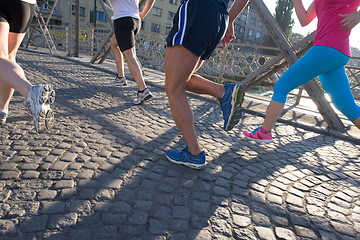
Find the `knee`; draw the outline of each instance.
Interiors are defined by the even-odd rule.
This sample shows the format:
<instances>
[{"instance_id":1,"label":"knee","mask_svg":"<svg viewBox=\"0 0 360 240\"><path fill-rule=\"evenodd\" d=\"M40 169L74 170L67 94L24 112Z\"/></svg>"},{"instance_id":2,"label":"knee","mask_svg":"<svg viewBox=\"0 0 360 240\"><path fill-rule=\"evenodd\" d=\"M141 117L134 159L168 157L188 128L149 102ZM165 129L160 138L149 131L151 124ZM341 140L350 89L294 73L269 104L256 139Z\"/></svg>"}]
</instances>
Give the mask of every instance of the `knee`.
<instances>
[{"instance_id":1,"label":"knee","mask_svg":"<svg viewBox=\"0 0 360 240\"><path fill-rule=\"evenodd\" d=\"M171 97L172 91L172 87L168 80L165 80L165 86L164 84L165 91L168 97L170 95Z\"/></svg>"},{"instance_id":2,"label":"knee","mask_svg":"<svg viewBox=\"0 0 360 240\"><path fill-rule=\"evenodd\" d=\"M355 103L355 101L347 102L347 103L341 100L343 99L332 99L334 106L348 118L348 119L352 121L360 117L360 106Z\"/></svg>"},{"instance_id":3,"label":"knee","mask_svg":"<svg viewBox=\"0 0 360 240\"><path fill-rule=\"evenodd\" d=\"M10 60L9 59L9 54L4 52L0 51L0 59Z\"/></svg>"},{"instance_id":4,"label":"knee","mask_svg":"<svg viewBox=\"0 0 360 240\"><path fill-rule=\"evenodd\" d=\"M283 92L284 90L284 85L280 79L275 83L274 88L274 92Z\"/></svg>"},{"instance_id":5,"label":"knee","mask_svg":"<svg viewBox=\"0 0 360 240\"><path fill-rule=\"evenodd\" d=\"M280 79L275 83L274 88L274 93L272 99L276 101L281 103L285 103L288 95L290 91L283 83L283 81L280 81Z\"/></svg>"},{"instance_id":6,"label":"knee","mask_svg":"<svg viewBox=\"0 0 360 240\"><path fill-rule=\"evenodd\" d=\"M125 58L130 60L134 60L135 58L135 51L133 51L133 48L131 48L122 52Z\"/></svg>"},{"instance_id":7,"label":"knee","mask_svg":"<svg viewBox=\"0 0 360 240\"><path fill-rule=\"evenodd\" d=\"M113 36L110 41L110 45L111 49L117 49L118 47L118 45L115 37Z\"/></svg>"},{"instance_id":8,"label":"knee","mask_svg":"<svg viewBox=\"0 0 360 240\"><path fill-rule=\"evenodd\" d=\"M137 58L135 53L136 52L132 50L134 49L129 49L122 52L122 53L128 65L130 65L134 67L139 67L140 69L140 66L137 60Z\"/></svg>"},{"instance_id":9,"label":"knee","mask_svg":"<svg viewBox=\"0 0 360 240\"><path fill-rule=\"evenodd\" d=\"M14 54L10 53L8 57L9 60L15 63L16 63L16 54Z\"/></svg>"},{"instance_id":10,"label":"knee","mask_svg":"<svg viewBox=\"0 0 360 240\"><path fill-rule=\"evenodd\" d=\"M168 97L171 97L177 95L178 92L183 90L180 89L182 89L180 85L174 84L174 81L171 81L173 80L167 77L165 81L165 87L164 85L165 91ZM183 91L185 92L185 88Z\"/></svg>"}]
</instances>

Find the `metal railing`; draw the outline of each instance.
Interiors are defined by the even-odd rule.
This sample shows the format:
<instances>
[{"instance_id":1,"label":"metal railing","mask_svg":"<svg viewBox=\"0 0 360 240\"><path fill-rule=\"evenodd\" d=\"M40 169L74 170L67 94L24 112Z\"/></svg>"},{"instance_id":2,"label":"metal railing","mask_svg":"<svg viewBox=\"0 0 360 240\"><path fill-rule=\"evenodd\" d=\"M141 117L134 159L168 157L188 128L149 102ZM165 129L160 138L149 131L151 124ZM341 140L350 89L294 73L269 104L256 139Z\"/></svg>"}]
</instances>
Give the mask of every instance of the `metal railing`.
<instances>
[{"instance_id":1,"label":"metal railing","mask_svg":"<svg viewBox=\"0 0 360 240\"><path fill-rule=\"evenodd\" d=\"M281 53L277 48L262 46L257 46L238 43L231 43L226 48L219 46L215 51L212 57L204 63L198 72L209 79L220 83L233 82L239 82L244 79L250 74ZM164 70L164 62L166 43L165 41L166 35L151 33L145 33L141 32L136 39L136 49L138 58L144 67L162 71ZM81 29L79 38L80 42L80 53L92 56L99 48L103 47L104 40L109 34L110 30L92 29ZM265 98L271 98L273 91L273 86L278 79L287 69L287 64L282 60L277 64L280 66L278 70L265 78L260 83L253 86L248 91L252 93L260 95ZM360 57L352 57L345 69L349 78L350 86L356 100L360 100ZM67 46L68 33L67 27L49 26L49 31L58 50L63 51L68 51ZM288 103L293 104L300 104L305 99L309 99L307 93L300 87L289 94ZM107 58L113 59L111 51ZM72 38L75 41L75 31ZM42 47L46 47L44 42Z\"/></svg>"}]
</instances>

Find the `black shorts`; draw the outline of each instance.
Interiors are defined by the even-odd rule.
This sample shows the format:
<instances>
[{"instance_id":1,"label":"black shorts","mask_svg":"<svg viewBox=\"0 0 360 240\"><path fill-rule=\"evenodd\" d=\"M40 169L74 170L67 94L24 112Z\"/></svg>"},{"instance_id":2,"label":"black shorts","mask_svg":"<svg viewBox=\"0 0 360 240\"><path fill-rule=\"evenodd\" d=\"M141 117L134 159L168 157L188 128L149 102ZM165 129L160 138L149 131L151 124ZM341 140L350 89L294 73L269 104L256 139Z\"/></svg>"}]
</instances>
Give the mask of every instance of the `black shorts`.
<instances>
[{"instance_id":1,"label":"black shorts","mask_svg":"<svg viewBox=\"0 0 360 240\"><path fill-rule=\"evenodd\" d=\"M114 30L116 39L121 52L125 51L134 47L135 47L135 37L138 33L140 30L140 24L141 24L140 20L132 17L123 17L114 20Z\"/></svg>"},{"instance_id":2,"label":"black shorts","mask_svg":"<svg viewBox=\"0 0 360 240\"><path fill-rule=\"evenodd\" d=\"M31 4L17 0L0 0L0 22L5 22L9 23L10 27L10 32L17 33L25 33L27 28L33 17L35 12L35 8L36 6L35 4Z\"/></svg>"},{"instance_id":3,"label":"black shorts","mask_svg":"<svg viewBox=\"0 0 360 240\"><path fill-rule=\"evenodd\" d=\"M216 0L185 0L178 10L174 18L173 26L166 40L168 47L179 45L183 46L199 57L203 60L208 59L217 46L223 38L228 25L228 12L225 5Z\"/></svg>"}]
</instances>

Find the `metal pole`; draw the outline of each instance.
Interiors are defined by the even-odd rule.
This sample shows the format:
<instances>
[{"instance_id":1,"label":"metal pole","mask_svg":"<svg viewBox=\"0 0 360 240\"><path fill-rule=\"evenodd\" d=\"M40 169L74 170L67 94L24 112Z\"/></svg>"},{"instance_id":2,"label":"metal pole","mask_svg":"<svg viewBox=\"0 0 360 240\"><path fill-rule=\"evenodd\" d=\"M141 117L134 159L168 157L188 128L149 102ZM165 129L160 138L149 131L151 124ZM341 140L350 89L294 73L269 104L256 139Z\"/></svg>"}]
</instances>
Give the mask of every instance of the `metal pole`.
<instances>
[{"instance_id":1,"label":"metal pole","mask_svg":"<svg viewBox=\"0 0 360 240\"><path fill-rule=\"evenodd\" d=\"M80 0L76 0L76 25L75 42L75 46L74 57L79 57L79 40L80 24Z\"/></svg>"},{"instance_id":2,"label":"metal pole","mask_svg":"<svg viewBox=\"0 0 360 240\"><path fill-rule=\"evenodd\" d=\"M94 28L96 28L96 18L97 4L96 5L97 0L94 0Z\"/></svg>"},{"instance_id":3,"label":"metal pole","mask_svg":"<svg viewBox=\"0 0 360 240\"><path fill-rule=\"evenodd\" d=\"M68 0L69 13L68 22L68 56L72 56L72 0Z\"/></svg>"}]
</instances>

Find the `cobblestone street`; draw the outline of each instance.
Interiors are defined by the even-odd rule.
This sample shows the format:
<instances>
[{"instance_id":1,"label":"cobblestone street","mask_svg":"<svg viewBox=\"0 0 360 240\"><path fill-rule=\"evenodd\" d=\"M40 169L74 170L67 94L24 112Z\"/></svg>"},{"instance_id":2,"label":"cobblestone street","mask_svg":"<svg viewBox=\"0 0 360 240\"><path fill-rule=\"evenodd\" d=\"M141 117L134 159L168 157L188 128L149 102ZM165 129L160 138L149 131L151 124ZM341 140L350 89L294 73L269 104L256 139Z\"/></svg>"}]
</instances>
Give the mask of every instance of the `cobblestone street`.
<instances>
[{"instance_id":1,"label":"cobblestone street","mask_svg":"<svg viewBox=\"0 0 360 240\"><path fill-rule=\"evenodd\" d=\"M16 92L12 100L7 124L0 128L0 239L64 239L68 240L111 239L132 240L255 239L283 239L287 240L304 239L345 240L360 239L360 146L353 141L315 132L283 123L277 123L274 130L274 142L265 146L243 139L242 131L251 130L263 121L262 117L245 113L240 123L231 132L222 131L223 120L218 104L208 99L189 95L193 109L200 143L207 155L206 167L200 171L170 163L164 155L166 150L182 148L185 144L172 118L164 88L148 83L154 97L140 106L133 106L132 101L136 95L137 88L133 80L123 87L113 87L108 84L114 80L114 74L83 64L50 55L21 50L17 58L31 84L50 83L56 90L56 100L53 106L56 119L55 124L49 133L37 134L33 125L32 118L22 103L24 98Z\"/></svg>"}]
</instances>

